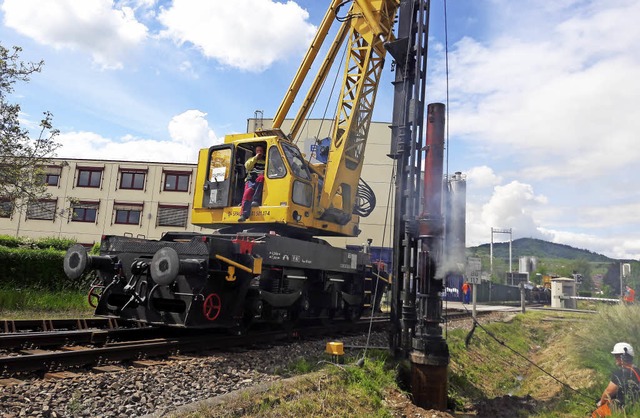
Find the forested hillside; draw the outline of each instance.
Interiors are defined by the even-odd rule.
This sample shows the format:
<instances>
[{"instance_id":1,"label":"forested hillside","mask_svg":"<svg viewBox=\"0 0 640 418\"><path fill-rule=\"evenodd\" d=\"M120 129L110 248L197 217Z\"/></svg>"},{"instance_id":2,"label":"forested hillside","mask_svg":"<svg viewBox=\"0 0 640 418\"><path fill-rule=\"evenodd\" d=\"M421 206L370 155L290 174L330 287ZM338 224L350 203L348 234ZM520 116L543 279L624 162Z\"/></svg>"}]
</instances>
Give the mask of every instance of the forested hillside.
<instances>
[{"instance_id":1,"label":"forested hillside","mask_svg":"<svg viewBox=\"0 0 640 418\"><path fill-rule=\"evenodd\" d=\"M512 241L512 259L516 261L522 256L534 256L540 259L565 259L574 260L583 259L592 262L611 262L615 260L603 255L584 249L578 249L568 245L552 243L544 240L529 238L520 238ZM501 259L508 260L509 254L509 242L494 243L493 248L494 259ZM488 256L490 252L490 244L483 244L476 247L469 247L467 250L468 255L477 257Z\"/></svg>"}]
</instances>

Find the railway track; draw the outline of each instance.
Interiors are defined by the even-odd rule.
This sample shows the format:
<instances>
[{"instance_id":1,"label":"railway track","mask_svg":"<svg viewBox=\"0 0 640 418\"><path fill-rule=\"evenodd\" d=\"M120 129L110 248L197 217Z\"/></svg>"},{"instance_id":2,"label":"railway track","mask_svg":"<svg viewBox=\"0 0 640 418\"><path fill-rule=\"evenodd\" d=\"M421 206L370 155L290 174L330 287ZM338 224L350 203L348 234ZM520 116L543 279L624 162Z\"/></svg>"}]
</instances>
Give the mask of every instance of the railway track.
<instances>
[{"instance_id":1,"label":"railway track","mask_svg":"<svg viewBox=\"0 0 640 418\"><path fill-rule=\"evenodd\" d=\"M365 332L369 329L369 317L357 322L338 322L327 325L308 325L286 329L252 331L249 335L234 336L222 331L203 331L153 327L140 327L128 323L122 324L112 319L91 318L87 319L43 320L17 320L0 322L0 350L0 377L8 377L28 373L43 373L93 367L121 362L159 358L181 353L189 353L233 347L276 343L289 340L339 334ZM443 316L444 322L452 322L472 317L470 311L446 310ZM388 326L389 318L382 316L373 318L374 329ZM478 315L486 314L481 310Z\"/></svg>"},{"instance_id":2,"label":"railway track","mask_svg":"<svg viewBox=\"0 0 640 418\"><path fill-rule=\"evenodd\" d=\"M0 334L0 347L5 353L0 355L0 377L8 377L28 373L42 373L94 367L113 363L166 357L171 355L229 348L234 347L277 343L283 341L331 335L366 332L370 325L369 318L354 323L346 322L337 322L330 325L310 325L287 329L269 330L259 330L246 335L235 336L220 332L172 329L151 327L143 328L100 329L10 333ZM389 322L388 318L374 318L372 323L376 330L387 326Z\"/></svg>"},{"instance_id":3,"label":"railway track","mask_svg":"<svg viewBox=\"0 0 640 418\"><path fill-rule=\"evenodd\" d=\"M0 335L7 333L38 331L73 330L100 329L115 329L123 327L117 319L107 318L78 318L76 319L36 319L30 320L0 320Z\"/></svg>"}]
</instances>

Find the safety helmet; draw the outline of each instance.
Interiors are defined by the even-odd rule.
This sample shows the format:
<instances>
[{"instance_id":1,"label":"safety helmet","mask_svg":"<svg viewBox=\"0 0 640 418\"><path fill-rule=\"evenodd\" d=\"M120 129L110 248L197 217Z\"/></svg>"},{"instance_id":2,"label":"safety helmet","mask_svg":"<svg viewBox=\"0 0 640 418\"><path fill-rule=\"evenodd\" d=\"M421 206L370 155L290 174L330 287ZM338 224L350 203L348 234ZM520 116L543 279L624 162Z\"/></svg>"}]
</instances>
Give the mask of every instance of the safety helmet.
<instances>
[{"instance_id":1,"label":"safety helmet","mask_svg":"<svg viewBox=\"0 0 640 418\"><path fill-rule=\"evenodd\" d=\"M613 350L611 353L615 355L616 354L620 354L624 355L625 354L630 356L633 357L634 355L633 347L628 343L624 342L619 342L614 345Z\"/></svg>"}]
</instances>

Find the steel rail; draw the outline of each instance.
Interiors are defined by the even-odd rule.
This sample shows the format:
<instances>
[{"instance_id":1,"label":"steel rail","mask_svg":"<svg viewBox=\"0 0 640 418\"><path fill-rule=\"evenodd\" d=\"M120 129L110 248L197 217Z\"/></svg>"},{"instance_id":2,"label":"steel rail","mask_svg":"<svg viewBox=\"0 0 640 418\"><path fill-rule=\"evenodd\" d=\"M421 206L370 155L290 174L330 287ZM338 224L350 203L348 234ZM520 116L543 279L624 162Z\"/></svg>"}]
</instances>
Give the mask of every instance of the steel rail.
<instances>
[{"instance_id":1,"label":"steel rail","mask_svg":"<svg viewBox=\"0 0 640 418\"><path fill-rule=\"evenodd\" d=\"M236 336L207 333L199 335L169 338L157 338L152 340L144 341L109 343L102 347L76 349L69 351L56 351L41 353L0 357L0 375L6 376L29 372L59 371L75 367L85 367L115 362L119 362L166 356L171 354L212 350L246 345L271 344L283 341L291 341L302 338L308 338L345 333L362 332L368 330L370 323L377 329L388 326L388 319L362 320L355 323L339 322L326 326L316 326L312 325L293 328L288 330L264 331L246 335Z\"/></svg>"},{"instance_id":2,"label":"steel rail","mask_svg":"<svg viewBox=\"0 0 640 418\"><path fill-rule=\"evenodd\" d=\"M0 349L9 350L20 348L34 348L55 347L73 345L84 345L88 344L98 346L104 346L108 341L125 340L136 340L147 339L159 334L159 328L149 327L144 328L98 329L63 331L29 332L0 334Z\"/></svg>"},{"instance_id":3,"label":"steel rail","mask_svg":"<svg viewBox=\"0 0 640 418\"><path fill-rule=\"evenodd\" d=\"M117 319L113 318L77 318L73 319L37 319L15 320L10 319L0 320L0 335L6 333L10 333L39 330L40 331L67 330L80 330L93 328L106 329L115 329L121 326Z\"/></svg>"}]
</instances>

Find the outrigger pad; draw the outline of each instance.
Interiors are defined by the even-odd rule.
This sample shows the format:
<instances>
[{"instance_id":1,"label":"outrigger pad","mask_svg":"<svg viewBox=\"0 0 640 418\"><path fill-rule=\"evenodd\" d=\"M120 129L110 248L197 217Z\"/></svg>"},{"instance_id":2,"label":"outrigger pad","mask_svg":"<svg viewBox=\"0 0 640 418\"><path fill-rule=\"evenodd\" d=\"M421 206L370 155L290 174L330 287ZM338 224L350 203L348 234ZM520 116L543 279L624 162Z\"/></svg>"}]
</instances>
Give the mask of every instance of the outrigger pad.
<instances>
[{"instance_id":1,"label":"outrigger pad","mask_svg":"<svg viewBox=\"0 0 640 418\"><path fill-rule=\"evenodd\" d=\"M68 278L72 279L76 279L82 275L86 268L88 263L88 255L85 247L80 244L76 244L68 249L63 261L63 269Z\"/></svg>"},{"instance_id":2,"label":"outrigger pad","mask_svg":"<svg viewBox=\"0 0 640 418\"><path fill-rule=\"evenodd\" d=\"M156 283L162 285L169 285L175 280L179 273L180 262L178 254L176 250L170 247L163 247L155 253L151 261L150 270L151 276Z\"/></svg>"}]
</instances>

